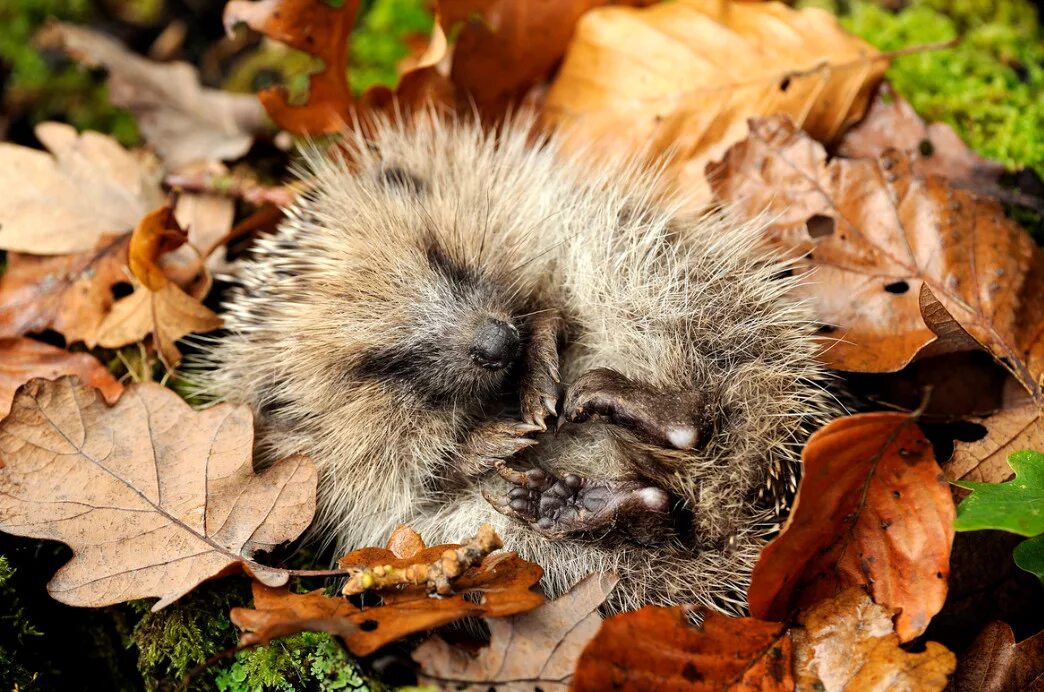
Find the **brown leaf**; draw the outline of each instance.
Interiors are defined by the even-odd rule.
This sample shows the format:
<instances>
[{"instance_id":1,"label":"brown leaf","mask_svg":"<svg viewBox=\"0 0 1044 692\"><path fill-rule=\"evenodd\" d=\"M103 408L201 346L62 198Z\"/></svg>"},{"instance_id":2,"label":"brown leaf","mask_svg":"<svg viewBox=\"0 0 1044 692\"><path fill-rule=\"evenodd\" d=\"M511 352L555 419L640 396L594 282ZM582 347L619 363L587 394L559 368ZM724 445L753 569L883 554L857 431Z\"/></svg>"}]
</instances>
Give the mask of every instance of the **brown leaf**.
<instances>
[{"instance_id":1,"label":"brown leaf","mask_svg":"<svg viewBox=\"0 0 1044 692\"><path fill-rule=\"evenodd\" d=\"M1010 690L1036 690L1044 688L1044 632L1040 632L1016 645L1012 628L1003 622L995 621L986 625L969 648L961 657L953 682L953 692L1006 692Z\"/></svg>"},{"instance_id":2,"label":"brown leaf","mask_svg":"<svg viewBox=\"0 0 1044 692\"><path fill-rule=\"evenodd\" d=\"M575 672L572 689L577 692L615 689L708 691L729 689L794 690L791 637L782 624L747 618L732 618L707 610L701 627L690 626L684 609L647 606L639 610L605 619L598 633L583 652Z\"/></svg>"},{"instance_id":3,"label":"brown leaf","mask_svg":"<svg viewBox=\"0 0 1044 692\"><path fill-rule=\"evenodd\" d=\"M36 136L52 154L7 143L0 143L0 189L4 189L4 202L0 207L0 249L42 255L56 255L89 252L97 248L104 236L129 232L144 214L162 203L163 194L159 186L160 172L154 162L126 151L111 137L95 132L77 133L73 126L57 123L44 123L36 127Z\"/></svg>"},{"instance_id":4,"label":"brown leaf","mask_svg":"<svg viewBox=\"0 0 1044 692\"><path fill-rule=\"evenodd\" d=\"M536 685L545 690L566 690L580 654L598 631L602 621L597 610L617 584L619 578L609 573L595 573L587 577L557 599L525 614L499 619L486 619L491 634L490 643L474 656L436 636L424 642L411 654L423 669L421 676L454 681L454 689L487 689L493 684L501 692L530 692Z\"/></svg>"},{"instance_id":5,"label":"brown leaf","mask_svg":"<svg viewBox=\"0 0 1044 692\"><path fill-rule=\"evenodd\" d=\"M68 376L53 382L36 379L18 391L10 415L0 423L0 456L6 465L0 471L0 529L10 534L66 542L75 554L47 585L52 597L71 606L97 607L134 599L159 597L152 610L164 607L207 579L241 570L274 587L286 583L288 573L252 562L249 556L295 538L308 526L314 513L317 476L313 463L302 457L287 458L255 475L252 468L253 427L249 407L221 404L204 411L194 411L172 391L154 383L129 385L114 407L105 406L97 391Z\"/></svg>"},{"instance_id":6,"label":"brown leaf","mask_svg":"<svg viewBox=\"0 0 1044 692\"><path fill-rule=\"evenodd\" d=\"M486 556L479 566L469 569L454 581L456 591L451 597L431 598L423 585L380 592L383 605L359 609L344 597L326 597L321 589L304 594L292 594L286 588L276 589L254 584L254 609L236 608L231 611L232 622L245 631L240 640L243 645L266 643L272 639L303 631L323 631L339 636L354 655L363 656L407 635L430 629L471 616L506 616L530 610L543 603L543 597L530 589L542 576L541 567L521 560L514 552ZM365 548L351 553L340 561L342 568L390 564L396 567L436 561L446 549L458 547L443 545L422 549L406 557L397 557L389 549ZM413 540L393 537L388 546L420 546Z\"/></svg>"},{"instance_id":7,"label":"brown leaf","mask_svg":"<svg viewBox=\"0 0 1044 692\"><path fill-rule=\"evenodd\" d=\"M0 336L13 336L53 329L64 336L68 344L80 341L95 343L98 328L114 302L113 287L130 281L127 259L129 235L103 237L95 249L84 253L51 257L40 257L19 253L8 253L7 268L0 277Z\"/></svg>"},{"instance_id":8,"label":"brown leaf","mask_svg":"<svg viewBox=\"0 0 1044 692\"><path fill-rule=\"evenodd\" d=\"M900 648L900 637L893 632L892 612L872 602L862 589L852 587L827 600L818 603L799 616L798 622L802 627L792 629L798 688L850 692L866 690L943 690L956 666L956 657L942 645L935 642L927 642L922 653L910 653Z\"/></svg>"},{"instance_id":9,"label":"brown leaf","mask_svg":"<svg viewBox=\"0 0 1044 692\"><path fill-rule=\"evenodd\" d=\"M704 167L748 134L747 118L778 113L790 114L809 134L822 141L832 141L844 128L860 119L888 63L874 47L842 30L833 15L818 9L793 10L777 2L749 4L718 0L683 0L638 10L614 7L593 10L582 17L562 66L545 101L545 122L565 128L568 144L652 156L672 155L667 174L673 186L691 195L695 206L710 198Z\"/></svg>"},{"instance_id":10,"label":"brown leaf","mask_svg":"<svg viewBox=\"0 0 1044 692\"><path fill-rule=\"evenodd\" d=\"M202 87L196 67L184 62L158 63L138 56L110 37L86 28L62 23L52 23L37 34L37 41L45 47L62 49L77 60L93 67L102 67L108 71L108 95L114 105L127 109L133 114L143 137L161 158L168 170L175 170L194 161L237 158L245 154L252 144L254 135L267 127L264 111L253 95L233 93Z\"/></svg>"},{"instance_id":11,"label":"brown leaf","mask_svg":"<svg viewBox=\"0 0 1044 692\"><path fill-rule=\"evenodd\" d=\"M55 379L63 375L76 375L89 385L100 390L106 401L111 404L118 399L123 390L122 385L91 355L84 353L74 353L27 338L0 338L0 420L9 413L17 388L34 378Z\"/></svg>"},{"instance_id":12,"label":"brown leaf","mask_svg":"<svg viewBox=\"0 0 1044 692\"><path fill-rule=\"evenodd\" d=\"M1044 450L1044 413L1035 405L1031 404L1003 410L991 416L973 420L986 428L986 436L974 442L956 442L952 457L943 467L949 480L954 480L999 483L1009 479L1014 474L1007 460L1011 453L1025 449Z\"/></svg>"},{"instance_id":13,"label":"brown leaf","mask_svg":"<svg viewBox=\"0 0 1044 692\"><path fill-rule=\"evenodd\" d=\"M924 632L932 616L939 611L945 601L955 510L949 489L928 442L909 416L897 413L869 413L840 418L823 427L809 439L803 452L803 476L793 510L780 534L764 549L754 570L748 594L752 616L765 619L782 619L794 608L803 608L851 586L864 586L878 603L901 610L895 629L905 643Z\"/></svg>"},{"instance_id":14,"label":"brown leaf","mask_svg":"<svg viewBox=\"0 0 1044 692\"><path fill-rule=\"evenodd\" d=\"M1044 374L1044 253L1016 223L1006 218L997 202L955 189L940 177L920 178L910 171L909 161L895 151L878 160L827 159L823 147L781 117L752 122L750 138L733 146L720 164L711 165L716 195L748 215L766 212L774 219L769 233L774 243L809 255L796 266L797 274L815 269L815 280L803 283L802 294L811 297L819 320L835 329L823 358L837 369L867 372L898 371L937 338L921 316L921 286L927 286L944 311L980 344L1005 364L1033 397L1042 398L1039 380Z\"/></svg>"}]
</instances>

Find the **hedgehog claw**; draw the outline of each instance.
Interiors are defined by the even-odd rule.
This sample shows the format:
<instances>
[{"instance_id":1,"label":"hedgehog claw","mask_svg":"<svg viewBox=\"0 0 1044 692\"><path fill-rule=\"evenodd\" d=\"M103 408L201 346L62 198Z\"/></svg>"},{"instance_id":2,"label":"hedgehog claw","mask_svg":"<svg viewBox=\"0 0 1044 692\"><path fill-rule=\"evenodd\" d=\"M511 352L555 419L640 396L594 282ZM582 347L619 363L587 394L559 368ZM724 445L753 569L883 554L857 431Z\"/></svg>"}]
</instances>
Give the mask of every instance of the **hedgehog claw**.
<instances>
[{"instance_id":1,"label":"hedgehog claw","mask_svg":"<svg viewBox=\"0 0 1044 692\"><path fill-rule=\"evenodd\" d=\"M462 472L468 476L478 476L488 471L491 466L503 465L503 459L510 458L537 444L537 440L526 435L542 430L541 426L525 422L509 421L494 421L475 430L466 443L460 465Z\"/></svg>"},{"instance_id":2,"label":"hedgehog claw","mask_svg":"<svg viewBox=\"0 0 1044 692\"><path fill-rule=\"evenodd\" d=\"M561 319L556 311L548 311L537 315L531 320L529 344L526 352L525 365L521 386L521 397L520 401L523 421L541 426L541 431L547 431L546 418L557 416L557 407L561 394L558 351L557 347L558 335L561 329Z\"/></svg>"}]
</instances>

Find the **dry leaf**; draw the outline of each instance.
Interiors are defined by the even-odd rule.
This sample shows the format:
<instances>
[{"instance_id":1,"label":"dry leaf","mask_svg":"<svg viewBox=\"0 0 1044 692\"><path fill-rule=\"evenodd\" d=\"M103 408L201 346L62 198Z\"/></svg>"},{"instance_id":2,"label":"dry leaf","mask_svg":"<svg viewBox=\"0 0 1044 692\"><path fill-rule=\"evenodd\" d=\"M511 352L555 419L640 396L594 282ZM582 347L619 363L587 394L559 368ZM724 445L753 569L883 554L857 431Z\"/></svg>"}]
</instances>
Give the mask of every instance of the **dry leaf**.
<instances>
[{"instance_id":1,"label":"dry leaf","mask_svg":"<svg viewBox=\"0 0 1044 692\"><path fill-rule=\"evenodd\" d=\"M900 648L900 637L893 632L892 612L872 602L862 589L851 588L815 605L799 616L798 622L802 627L792 629L798 688L825 690L829 692L856 692L874 690L901 690L918 691L943 690L956 666L956 657L942 645L935 642L927 642L922 653L910 653Z\"/></svg>"},{"instance_id":2,"label":"dry leaf","mask_svg":"<svg viewBox=\"0 0 1044 692\"><path fill-rule=\"evenodd\" d=\"M0 207L0 249L42 255L82 253L94 250L106 235L122 234L132 230L144 214L162 203L163 194L159 186L160 172L154 162L125 150L111 137L95 132L77 133L73 126L57 123L44 123L36 127L36 136L52 154L7 143L0 143L0 189L4 189L4 202Z\"/></svg>"},{"instance_id":3,"label":"dry leaf","mask_svg":"<svg viewBox=\"0 0 1044 692\"><path fill-rule=\"evenodd\" d=\"M254 584L254 609L236 608L231 611L232 622L245 631L240 644L266 643L272 639L303 631L323 631L339 636L354 655L363 656L405 636L472 616L505 616L527 611L543 603L543 596L531 590L542 575L541 567L521 560L515 553L502 553L485 557L481 564L468 570L453 582L457 592L447 597L430 597L424 585L381 592L383 605L361 609L342 597L326 597L321 589L305 594L294 594L285 589L269 588L261 584ZM388 546L415 551L398 557L390 549L366 548L353 552L341 560L342 568L391 564L396 567L436 561L446 549L458 547L445 545L425 549L422 541L393 536ZM409 531L408 527L400 527L396 534Z\"/></svg>"},{"instance_id":4,"label":"dry leaf","mask_svg":"<svg viewBox=\"0 0 1044 692\"><path fill-rule=\"evenodd\" d=\"M144 138L159 155L169 171L199 160L234 159L246 153L252 144L254 135L267 128L264 110L253 95L233 93L202 87L196 67L184 62L159 63L140 57L106 35L85 28L62 23L54 23L44 28L36 38L45 47L63 49L74 58L93 67L102 67L108 71L108 95L113 104L127 109L133 114Z\"/></svg>"},{"instance_id":5,"label":"dry leaf","mask_svg":"<svg viewBox=\"0 0 1044 692\"><path fill-rule=\"evenodd\" d=\"M822 141L832 141L845 127L861 119L873 91L888 65L875 48L842 30L834 16L820 9L793 10L777 2L750 4L718 0L680 0L639 10L613 7L593 10L584 15L545 102L545 122L565 128L569 144L657 156L670 152L669 180L692 196L694 206L710 199L704 167L748 134L748 118L777 113L790 114L809 134Z\"/></svg>"},{"instance_id":6,"label":"dry leaf","mask_svg":"<svg viewBox=\"0 0 1044 692\"><path fill-rule=\"evenodd\" d=\"M985 426L986 434L983 438L974 442L956 442L952 457L943 467L948 478L952 480L998 483L1009 479L1012 475L1012 470L1007 460L1010 454L1023 449L1044 450L1044 413L1035 405L1026 405L1004 410L986 418L979 418L972 421Z\"/></svg>"},{"instance_id":7,"label":"dry leaf","mask_svg":"<svg viewBox=\"0 0 1044 692\"><path fill-rule=\"evenodd\" d=\"M912 174L908 160L895 151L878 160L827 159L824 148L781 117L753 122L750 138L733 146L721 163L711 166L717 197L750 215L767 211L774 220L769 235L775 243L809 255L795 268L798 273L815 269L814 280L803 283L801 293L812 298L819 321L830 326L831 345L823 356L834 368L864 372L898 371L937 338L921 316L921 288L927 286L946 314L1003 363L1032 395L1041 400L1040 380L1044 371L1044 253L1018 225L1005 217L999 203L953 188L938 176L924 179ZM955 348L951 342L934 346Z\"/></svg>"},{"instance_id":8,"label":"dry leaf","mask_svg":"<svg viewBox=\"0 0 1044 692\"><path fill-rule=\"evenodd\" d=\"M1003 622L995 621L986 625L969 648L962 654L953 682L953 692L1006 692L1010 690L1035 690L1044 689L1044 631L1039 633L1017 644L1010 626Z\"/></svg>"},{"instance_id":9,"label":"dry leaf","mask_svg":"<svg viewBox=\"0 0 1044 692\"><path fill-rule=\"evenodd\" d=\"M107 407L97 391L69 376L53 382L36 379L18 391L10 415L0 423L0 456L6 465L0 469L0 530L16 535L66 542L75 554L47 585L52 597L71 606L97 607L140 598L159 597L152 610L163 608L207 579L241 570L274 587L286 583L288 573L251 562L251 555L297 537L309 524L314 513L317 476L314 465L302 456L285 459L255 475L252 469L253 428L249 407L222 404L196 412L173 392L155 383L129 385L114 407Z\"/></svg>"},{"instance_id":10,"label":"dry leaf","mask_svg":"<svg viewBox=\"0 0 1044 692\"><path fill-rule=\"evenodd\" d=\"M619 579L611 573L596 573L588 576L559 598L527 613L506 618L485 620L491 635L489 645L472 655L436 636L422 643L411 655L422 667L421 677L429 676L434 680L453 680L456 690L475 689L487 690L494 684L499 692L531 692L535 684L544 690L563 690L567 688L578 658L588 643L598 631L602 622L598 609L615 587Z\"/></svg>"},{"instance_id":11,"label":"dry leaf","mask_svg":"<svg viewBox=\"0 0 1044 692\"><path fill-rule=\"evenodd\" d=\"M124 387L93 357L86 353L74 353L27 338L0 338L0 420L9 413L17 388L34 378L55 379L63 375L76 375L91 386L100 390L106 401L112 403L118 399Z\"/></svg>"},{"instance_id":12,"label":"dry leaf","mask_svg":"<svg viewBox=\"0 0 1044 692\"><path fill-rule=\"evenodd\" d=\"M113 289L120 284L129 284L130 278L127 262L129 235L103 237L95 249L84 253L51 257L40 257L19 253L8 253L6 269L0 277L0 337L36 333L51 329L63 335L68 343L82 341L94 344L99 326L115 300Z\"/></svg>"},{"instance_id":13,"label":"dry leaf","mask_svg":"<svg viewBox=\"0 0 1044 692\"><path fill-rule=\"evenodd\" d=\"M805 607L850 586L864 586L879 604L903 610L896 621L896 630L905 643L924 632L932 616L940 610L945 600L955 510L949 487L934 457L930 444L909 416L897 413L868 413L836 419L810 437L803 452L803 475L793 510L780 534L764 549L754 570L748 594L752 616L764 619L782 619L794 608Z\"/></svg>"},{"instance_id":14,"label":"dry leaf","mask_svg":"<svg viewBox=\"0 0 1044 692\"><path fill-rule=\"evenodd\" d=\"M617 689L642 690L712 691L732 689L779 691L794 689L791 636L782 623L760 621L753 618L731 618L712 611L704 611L705 620L700 627L690 625L684 609L647 606L639 610L608 618L582 654L574 675L572 689L578 692Z\"/></svg>"}]
</instances>

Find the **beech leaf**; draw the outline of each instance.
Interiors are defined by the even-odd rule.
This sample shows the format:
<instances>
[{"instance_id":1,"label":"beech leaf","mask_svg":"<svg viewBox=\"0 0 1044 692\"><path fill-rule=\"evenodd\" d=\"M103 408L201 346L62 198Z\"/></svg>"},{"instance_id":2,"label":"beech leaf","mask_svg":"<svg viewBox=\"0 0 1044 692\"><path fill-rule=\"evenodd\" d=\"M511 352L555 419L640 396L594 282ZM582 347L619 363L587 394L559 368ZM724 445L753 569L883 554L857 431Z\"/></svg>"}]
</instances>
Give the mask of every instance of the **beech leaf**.
<instances>
[{"instance_id":1,"label":"beech leaf","mask_svg":"<svg viewBox=\"0 0 1044 692\"><path fill-rule=\"evenodd\" d=\"M124 388L93 356L86 353L74 353L28 338L0 338L0 420L9 413L17 388L34 378L55 379L62 375L77 375L81 380L98 389L109 404L116 402Z\"/></svg>"},{"instance_id":2,"label":"beech leaf","mask_svg":"<svg viewBox=\"0 0 1044 692\"><path fill-rule=\"evenodd\" d=\"M74 554L47 585L50 595L69 606L98 607L140 598L158 598L153 611L166 606L207 579L241 570L274 587L287 582L287 572L253 563L252 554L294 539L309 525L314 512L317 477L314 465L304 457L285 458L255 475L252 468L253 425L248 406L219 405L197 412L171 391L155 383L131 384L112 408L103 403L99 392L68 376L53 382L36 379L18 391L10 414L0 424L0 530L16 535L65 542Z\"/></svg>"},{"instance_id":3,"label":"beech leaf","mask_svg":"<svg viewBox=\"0 0 1044 692\"><path fill-rule=\"evenodd\" d=\"M945 602L955 511L949 488L933 455L932 447L909 416L898 413L868 413L836 419L811 435L803 452L803 475L793 509L780 534L765 547L754 569L748 594L752 616L764 619L783 619L794 607L802 608L851 586L864 586L878 604L902 610L896 621L896 630L904 643L920 635Z\"/></svg>"},{"instance_id":4,"label":"beech leaf","mask_svg":"<svg viewBox=\"0 0 1044 692\"><path fill-rule=\"evenodd\" d=\"M954 485L973 491L958 506L954 528L959 531L990 529L1002 530L1028 537L1044 534L1044 453L1027 450L1012 453L1008 458L1008 462L1015 475L1014 479L1001 483L982 483L955 480Z\"/></svg>"}]
</instances>

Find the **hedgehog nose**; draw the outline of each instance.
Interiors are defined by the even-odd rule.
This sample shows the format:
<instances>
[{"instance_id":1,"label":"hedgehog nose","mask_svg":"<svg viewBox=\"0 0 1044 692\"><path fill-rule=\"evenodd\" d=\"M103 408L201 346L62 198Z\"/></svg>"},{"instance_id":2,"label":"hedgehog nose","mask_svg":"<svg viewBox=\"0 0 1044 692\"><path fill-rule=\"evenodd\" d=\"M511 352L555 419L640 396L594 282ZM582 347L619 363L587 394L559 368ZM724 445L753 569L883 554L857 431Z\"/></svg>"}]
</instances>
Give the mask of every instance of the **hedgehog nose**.
<instances>
[{"instance_id":1,"label":"hedgehog nose","mask_svg":"<svg viewBox=\"0 0 1044 692\"><path fill-rule=\"evenodd\" d=\"M476 365L489 370L497 370L505 368L512 364L519 354L521 343L518 331L512 324L493 318L489 318L477 328L469 353L470 357Z\"/></svg>"}]
</instances>

